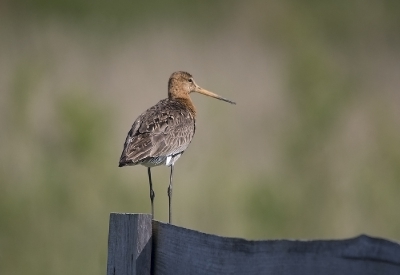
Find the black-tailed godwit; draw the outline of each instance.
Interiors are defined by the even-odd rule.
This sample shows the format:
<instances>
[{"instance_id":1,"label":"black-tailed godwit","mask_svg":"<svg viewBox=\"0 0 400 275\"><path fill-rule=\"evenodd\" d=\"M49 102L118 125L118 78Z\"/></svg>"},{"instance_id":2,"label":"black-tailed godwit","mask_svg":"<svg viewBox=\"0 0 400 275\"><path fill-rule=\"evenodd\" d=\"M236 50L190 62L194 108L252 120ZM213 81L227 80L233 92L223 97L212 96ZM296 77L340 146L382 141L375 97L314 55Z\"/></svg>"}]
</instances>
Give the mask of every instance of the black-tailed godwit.
<instances>
[{"instance_id":1,"label":"black-tailed godwit","mask_svg":"<svg viewBox=\"0 0 400 275\"><path fill-rule=\"evenodd\" d=\"M171 212L173 169L175 163L189 145L195 133L195 124L196 110L189 95L190 93L195 92L234 104L236 103L204 89L196 84L191 74L180 71L173 73L169 79L168 86L168 98L161 100L155 105L144 112L136 119L127 135L119 163L119 167L141 164L148 168L148 175L150 188L151 210L154 218L154 208L153 203L155 195L152 185L151 172L150 168L161 165L165 165L170 167L170 179L168 188L169 206L169 223L171 223Z\"/></svg>"}]
</instances>

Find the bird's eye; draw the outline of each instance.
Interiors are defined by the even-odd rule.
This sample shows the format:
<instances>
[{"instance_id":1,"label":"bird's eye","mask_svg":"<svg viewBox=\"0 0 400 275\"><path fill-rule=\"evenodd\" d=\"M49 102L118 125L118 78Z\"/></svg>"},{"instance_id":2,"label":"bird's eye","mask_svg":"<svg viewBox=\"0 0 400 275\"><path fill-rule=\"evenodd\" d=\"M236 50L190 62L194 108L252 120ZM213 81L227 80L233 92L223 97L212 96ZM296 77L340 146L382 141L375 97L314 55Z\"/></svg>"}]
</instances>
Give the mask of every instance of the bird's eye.
<instances>
[{"instance_id":1,"label":"bird's eye","mask_svg":"<svg viewBox=\"0 0 400 275\"><path fill-rule=\"evenodd\" d=\"M191 77L188 81L191 83L193 83L193 79L192 81Z\"/></svg>"}]
</instances>

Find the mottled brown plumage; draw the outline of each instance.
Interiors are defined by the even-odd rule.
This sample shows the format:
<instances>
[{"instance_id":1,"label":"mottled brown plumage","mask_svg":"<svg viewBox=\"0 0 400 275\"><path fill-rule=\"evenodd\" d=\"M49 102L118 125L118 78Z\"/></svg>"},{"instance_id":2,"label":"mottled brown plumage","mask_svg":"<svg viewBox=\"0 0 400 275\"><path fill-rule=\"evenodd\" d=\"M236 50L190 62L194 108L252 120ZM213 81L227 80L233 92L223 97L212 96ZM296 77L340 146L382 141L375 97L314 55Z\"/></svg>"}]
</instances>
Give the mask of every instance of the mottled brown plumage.
<instances>
[{"instance_id":1,"label":"mottled brown plumage","mask_svg":"<svg viewBox=\"0 0 400 275\"><path fill-rule=\"evenodd\" d=\"M148 172L150 187L150 194L152 209L154 215L153 202L155 194L152 188L151 173L150 168L156 166L163 165L170 166L171 170L170 177L170 184L168 188L169 202L169 221L171 222L172 177L174 164L189 145L195 133L195 124L196 110L189 96L190 92L197 92L209 96L234 104L236 103L221 97L198 86L194 81L192 76L186 72L176 72L171 75L168 84L168 98L160 101L155 105L147 110L138 117L133 124L128 134L124 144L124 148L119 161L119 167L141 164L148 167Z\"/></svg>"}]
</instances>

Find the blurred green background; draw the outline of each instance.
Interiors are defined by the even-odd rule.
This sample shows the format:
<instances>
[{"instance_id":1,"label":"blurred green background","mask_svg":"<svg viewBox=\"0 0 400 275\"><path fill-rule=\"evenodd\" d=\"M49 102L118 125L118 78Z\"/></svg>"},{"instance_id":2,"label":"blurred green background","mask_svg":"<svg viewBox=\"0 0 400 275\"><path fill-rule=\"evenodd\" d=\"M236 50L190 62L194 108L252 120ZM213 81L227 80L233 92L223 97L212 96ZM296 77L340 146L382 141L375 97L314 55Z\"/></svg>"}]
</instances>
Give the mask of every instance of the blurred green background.
<instances>
[{"instance_id":1,"label":"blurred green background","mask_svg":"<svg viewBox=\"0 0 400 275\"><path fill-rule=\"evenodd\" d=\"M306 1L281 0L263 1L160 1L18 0L0 2L0 274L104 274L106 270L108 222L110 212L150 212L147 172L143 166L117 168L124 140L133 120L146 109L167 96L167 81L172 71L185 70L193 74L199 85L237 102L234 106L196 94L192 96L198 111L196 136L188 150L175 166L173 211L175 224L209 233L253 239L295 238L308 239L349 237L363 233L400 240L400 0ZM156 194L155 219L167 221L167 189L169 168L161 167L152 170Z\"/></svg>"}]
</instances>

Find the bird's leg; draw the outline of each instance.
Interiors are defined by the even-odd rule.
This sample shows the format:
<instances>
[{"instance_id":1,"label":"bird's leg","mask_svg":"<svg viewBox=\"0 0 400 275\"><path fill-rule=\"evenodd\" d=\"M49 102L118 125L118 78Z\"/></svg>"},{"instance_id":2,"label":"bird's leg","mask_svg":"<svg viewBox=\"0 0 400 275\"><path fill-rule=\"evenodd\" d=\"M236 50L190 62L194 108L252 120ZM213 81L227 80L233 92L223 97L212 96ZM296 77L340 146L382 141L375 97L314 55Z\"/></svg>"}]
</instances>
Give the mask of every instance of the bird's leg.
<instances>
[{"instance_id":1,"label":"bird's leg","mask_svg":"<svg viewBox=\"0 0 400 275\"><path fill-rule=\"evenodd\" d=\"M153 202L155 197L155 193L152 187L151 171L149 166L148 168L148 175L150 188L150 192L151 206L152 219L154 219L154 209Z\"/></svg>"},{"instance_id":2,"label":"bird's leg","mask_svg":"<svg viewBox=\"0 0 400 275\"><path fill-rule=\"evenodd\" d=\"M172 209L171 211L172 194L172 188L173 172L173 165L174 167L173 163L170 167L170 181L168 189L169 205L169 223L171 223Z\"/></svg>"}]
</instances>

